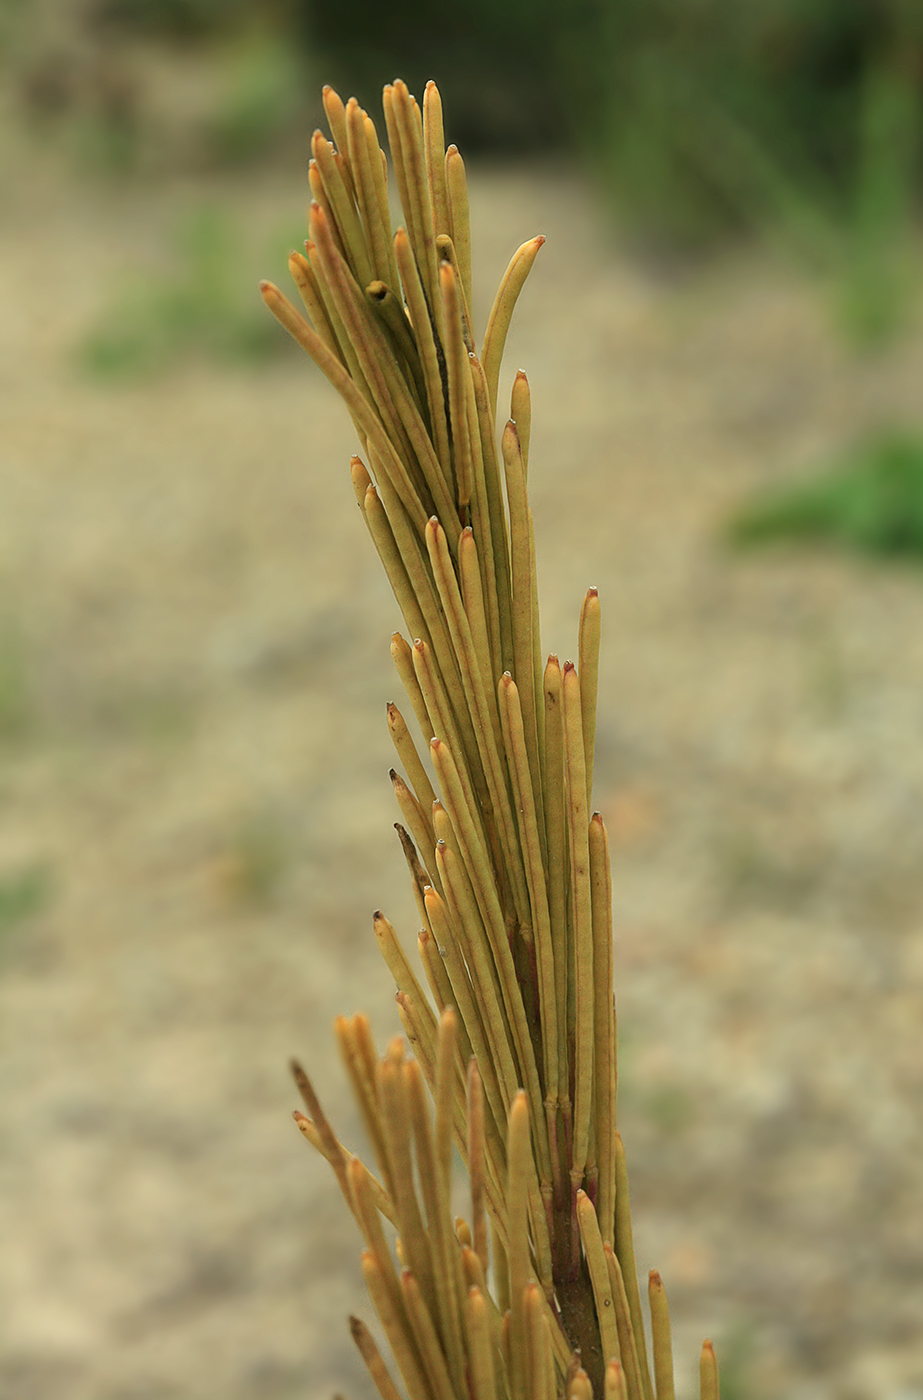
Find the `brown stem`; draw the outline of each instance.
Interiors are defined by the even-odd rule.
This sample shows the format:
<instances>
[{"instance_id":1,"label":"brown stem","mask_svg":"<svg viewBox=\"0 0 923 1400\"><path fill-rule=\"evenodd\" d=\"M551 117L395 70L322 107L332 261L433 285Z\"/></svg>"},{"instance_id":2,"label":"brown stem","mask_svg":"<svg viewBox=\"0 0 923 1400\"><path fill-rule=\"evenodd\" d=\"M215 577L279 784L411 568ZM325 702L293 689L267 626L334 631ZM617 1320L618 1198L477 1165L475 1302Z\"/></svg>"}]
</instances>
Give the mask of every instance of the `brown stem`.
<instances>
[{"instance_id":1,"label":"brown stem","mask_svg":"<svg viewBox=\"0 0 923 1400\"><path fill-rule=\"evenodd\" d=\"M574 1349L580 1352L583 1369L588 1373L594 1396L602 1397L604 1393L604 1369L602 1348L591 1285L586 1273L582 1269L576 1276L556 1285L557 1298L565 1333Z\"/></svg>"}]
</instances>

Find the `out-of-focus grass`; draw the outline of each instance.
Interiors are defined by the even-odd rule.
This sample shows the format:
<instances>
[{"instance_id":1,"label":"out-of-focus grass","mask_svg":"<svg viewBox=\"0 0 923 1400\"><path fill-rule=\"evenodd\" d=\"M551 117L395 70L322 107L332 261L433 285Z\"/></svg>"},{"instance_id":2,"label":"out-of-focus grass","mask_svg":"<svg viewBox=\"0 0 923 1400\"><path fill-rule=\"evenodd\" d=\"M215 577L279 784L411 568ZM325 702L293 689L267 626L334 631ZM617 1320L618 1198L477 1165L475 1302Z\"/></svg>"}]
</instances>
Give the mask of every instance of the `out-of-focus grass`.
<instances>
[{"instance_id":1,"label":"out-of-focus grass","mask_svg":"<svg viewBox=\"0 0 923 1400\"><path fill-rule=\"evenodd\" d=\"M849 450L818 477L767 495L742 511L729 527L729 538L735 545L749 547L784 540L831 542L870 556L923 563L923 437L890 430Z\"/></svg>"},{"instance_id":2,"label":"out-of-focus grass","mask_svg":"<svg viewBox=\"0 0 923 1400\"><path fill-rule=\"evenodd\" d=\"M29 731L33 720L33 704L25 650L21 636L17 628L8 622L0 626L0 742L19 739Z\"/></svg>"},{"instance_id":3,"label":"out-of-focus grass","mask_svg":"<svg viewBox=\"0 0 923 1400\"><path fill-rule=\"evenodd\" d=\"M128 378L161 371L194 357L220 362L256 363L290 351L287 339L240 276L241 248L231 217L217 207L203 207L188 214L174 237L174 267L171 273L137 275L120 289L98 324L78 346L78 361L90 374L107 379Z\"/></svg>"},{"instance_id":4,"label":"out-of-focus grass","mask_svg":"<svg viewBox=\"0 0 923 1400\"><path fill-rule=\"evenodd\" d=\"M639 1111L664 1138L679 1137L695 1121L695 1105L686 1087L681 1084L667 1081L649 1086L637 1095Z\"/></svg>"},{"instance_id":5,"label":"out-of-focus grass","mask_svg":"<svg viewBox=\"0 0 923 1400\"><path fill-rule=\"evenodd\" d=\"M717 33L711 52L704 41L722 12L721 0L712 0L695 20L686 15L674 34L645 32L645 21L637 15L636 47L613 48L615 32L629 23L632 5L614 6L609 45L596 58L597 65L611 64L610 81L602 86L602 116L587 124L584 140L603 189L608 193L619 221L647 243L679 249L720 248L730 234L756 234L827 283L834 322L845 340L860 350L892 340L913 317L921 277L911 235L919 188L923 119L919 71L909 59L921 40L909 20L882 15L880 33L852 33L818 0L797 17L791 12L787 34L781 5L758 4L746 20ZM771 52L778 42L791 51L782 59ZM684 24L690 31L690 49L682 47ZM672 0L663 0L662 15L672 8Z\"/></svg>"},{"instance_id":6,"label":"out-of-focus grass","mask_svg":"<svg viewBox=\"0 0 923 1400\"><path fill-rule=\"evenodd\" d=\"M263 909L272 907L278 898L291 861L291 854L289 838L280 814L273 811L259 810L242 815L224 841L211 871L214 890L223 906L240 909Z\"/></svg>"},{"instance_id":7,"label":"out-of-focus grass","mask_svg":"<svg viewBox=\"0 0 923 1400\"><path fill-rule=\"evenodd\" d=\"M827 243L834 272L835 315L844 337L859 348L873 348L892 339L913 319L922 274L913 250L912 232L919 177L922 117L919 84L912 71L882 63L871 66L864 85L859 112L859 136L855 186L843 221L834 207L827 222Z\"/></svg>"},{"instance_id":8,"label":"out-of-focus grass","mask_svg":"<svg viewBox=\"0 0 923 1400\"><path fill-rule=\"evenodd\" d=\"M782 851L768 838L740 823L732 830L717 834L714 855L718 908L724 913L752 905L785 912L801 908L816 894L822 882L823 871L809 852Z\"/></svg>"},{"instance_id":9,"label":"out-of-focus grass","mask_svg":"<svg viewBox=\"0 0 923 1400\"><path fill-rule=\"evenodd\" d=\"M755 1330L751 1322L741 1320L718 1340L718 1353L720 1357L720 1383L722 1400L757 1400L752 1373L756 1348Z\"/></svg>"},{"instance_id":10,"label":"out-of-focus grass","mask_svg":"<svg viewBox=\"0 0 923 1400\"><path fill-rule=\"evenodd\" d=\"M147 169L182 163L181 147L185 147L188 162L210 168L248 167L271 151L275 143L286 144L290 132L304 122L306 86L304 65L297 49L280 34L251 25L212 47L200 60L204 92L201 111L189 114L183 140L175 130L170 141L151 107L152 93L138 93L130 66L105 68L105 90L80 103L69 126L69 143L76 161L92 172L123 178Z\"/></svg>"},{"instance_id":11,"label":"out-of-focus grass","mask_svg":"<svg viewBox=\"0 0 923 1400\"><path fill-rule=\"evenodd\" d=\"M52 881L48 867L43 864L30 864L18 870L0 875L0 950L7 937L48 905L52 894Z\"/></svg>"},{"instance_id":12,"label":"out-of-focus grass","mask_svg":"<svg viewBox=\"0 0 923 1400\"><path fill-rule=\"evenodd\" d=\"M209 140L217 161L223 164L239 165L260 157L297 121L304 104L303 92L305 83L304 67L295 46L281 35L270 31L246 32L226 50L223 64L227 77L210 123Z\"/></svg>"}]
</instances>

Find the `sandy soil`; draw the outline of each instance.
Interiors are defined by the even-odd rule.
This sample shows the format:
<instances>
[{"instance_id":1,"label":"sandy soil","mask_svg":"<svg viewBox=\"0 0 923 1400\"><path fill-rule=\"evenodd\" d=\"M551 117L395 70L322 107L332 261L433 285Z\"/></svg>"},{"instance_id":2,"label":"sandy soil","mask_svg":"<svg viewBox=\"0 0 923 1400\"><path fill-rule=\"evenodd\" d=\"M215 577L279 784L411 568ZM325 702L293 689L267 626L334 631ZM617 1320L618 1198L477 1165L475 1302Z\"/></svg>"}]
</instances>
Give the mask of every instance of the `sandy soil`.
<instances>
[{"instance_id":1,"label":"sandy soil","mask_svg":"<svg viewBox=\"0 0 923 1400\"><path fill-rule=\"evenodd\" d=\"M355 1236L327 1172L291 1126L287 1055L308 1061L349 1142L361 1141L328 1028L336 1011L367 1008L383 1041L397 1025L371 936L370 911L380 904L410 936L415 920L393 835L384 703L395 695L387 642L397 618L355 511L346 471L352 432L331 391L294 353L254 370L188 361L146 382L117 386L80 376L71 350L110 302L110 282L156 253L182 206L207 196L226 207L254 249L302 211L297 170L238 185L211 182L115 192L40 181L5 211L0 229L0 583L0 1217L0 1394L16 1400L263 1400L368 1393L342 1319L363 1310ZM614 841L623 1103L642 1267L660 1266L673 1300L682 1396L690 1396L700 1337L714 1334L724 1357L726 1400L916 1400L923 1395L923 745L923 577L793 551L733 559L717 543L722 520L761 482L793 474L880 418L918 416L923 336L865 363L836 345L815 291L754 258L672 279L622 260L604 241L588 196L576 181L513 169L475 172L473 206L482 299L523 237L548 234L507 360L531 373L536 410L531 477L541 559L545 645L568 654L585 586L599 585L606 621L597 795ZM31 915L4 896L27 880L39 889ZM240 278L277 274L276 266L241 255Z\"/></svg>"}]
</instances>

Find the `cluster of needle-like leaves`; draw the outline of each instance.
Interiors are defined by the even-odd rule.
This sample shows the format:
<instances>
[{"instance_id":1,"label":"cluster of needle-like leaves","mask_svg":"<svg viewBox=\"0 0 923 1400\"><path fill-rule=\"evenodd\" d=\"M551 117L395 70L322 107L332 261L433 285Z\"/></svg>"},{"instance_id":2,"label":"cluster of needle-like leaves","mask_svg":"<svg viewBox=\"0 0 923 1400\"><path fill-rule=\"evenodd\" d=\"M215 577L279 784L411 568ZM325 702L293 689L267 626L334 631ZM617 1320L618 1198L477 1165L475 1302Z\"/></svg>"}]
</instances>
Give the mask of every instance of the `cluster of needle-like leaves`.
<instances>
[{"instance_id":1,"label":"cluster of needle-like leaves","mask_svg":"<svg viewBox=\"0 0 923 1400\"><path fill-rule=\"evenodd\" d=\"M603 821L591 806L600 614L595 588L588 592L580 615L577 665L541 654L532 520L527 497L530 397L524 373L513 379L511 413L498 442L495 424L500 363L514 305L544 238L525 242L509 262L478 350L472 330L469 216L464 164L454 145L445 150L440 94L428 83L422 109L400 81L384 91L384 112L405 225L392 234L385 160L373 122L357 103L324 89L333 144L317 131L312 140L310 240L289 262L308 320L271 283L261 286L265 302L338 390L352 415L363 453L352 459L352 484L407 626L392 638L392 655L421 734L419 747L397 705L388 705L388 724L405 776L391 773L401 817L398 829L419 911L423 987L387 918L376 913L375 934L394 979L403 1033L379 1059L365 1017L339 1018L336 1030L377 1160L378 1178L338 1142L303 1071L296 1073L310 1116L297 1115L302 1132L328 1159L366 1240L362 1269L410 1400L590 1400L673 1400L669 1318L659 1274L649 1278L654 1366L649 1362L632 1238L625 1158L616 1123L616 1056L609 851ZM383 1400L400 1395L368 1329L354 1318L353 1333ZM452 1218L449 1179L453 1139L467 1165L471 1188L471 1221ZM702 1400L718 1396L713 1351L707 1342L702 1355ZM398 1232L393 1249L382 1220Z\"/></svg>"}]
</instances>

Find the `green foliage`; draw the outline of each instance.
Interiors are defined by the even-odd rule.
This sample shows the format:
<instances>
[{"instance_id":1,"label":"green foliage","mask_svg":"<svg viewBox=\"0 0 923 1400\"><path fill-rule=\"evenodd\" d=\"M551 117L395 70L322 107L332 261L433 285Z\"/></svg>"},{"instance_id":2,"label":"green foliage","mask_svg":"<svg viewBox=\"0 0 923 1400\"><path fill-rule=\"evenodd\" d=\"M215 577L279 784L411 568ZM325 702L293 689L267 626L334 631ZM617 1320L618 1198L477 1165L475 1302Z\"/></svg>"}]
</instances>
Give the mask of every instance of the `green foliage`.
<instances>
[{"instance_id":1,"label":"green foliage","mask_svg":"<svg viewBox=\"0 0 923 1400\"><path fill-rule=\"evenodd\" d=\"M753 1326L750 1322L741 1320L721 1337L719 1351L721 1359L720 1383L721 1389L721 1400L755 1400L753 1380L751 1374L755 1358L756 1340Z\"/></svg>"},{"instance_id":2,"label":"green foliage","mask_svg":"<svg viewBox=\"0 0 923 1400\"><path fill-rule=\"evenodd\" d=\"M651 1087L640 1098L640 1110L665 1137L676 1137L682 1134L695 1118L695 1107L685 1087L679 1083L664 1082Z\"/></svg>"},{"instance_id":3,"label":"green foliage","mask_svg":"<svg viewBox=\"0 0 923 1400\"><path fill-rule=\"evenodd\" d=\"M912 221L920 142L920 97L911 75L900 69L879 65L869 72L863 94L856 187L852 211L841 243L836 312L847 338L860 345L873 346L887 340L906 323L914 304L918 277L908 239Z\"/></svg>"},{"instance_id":4,"label":"green foliage","mask_svg":"<svg viewBox=\"0 0 923 1400\"><path fill-rule=\"evenodd\" d=\"M47 906L52 892L52 884L47 866L39 864L33 864L11 873L0 875L0 939L4 938Z\"/></svg>"},{"instance_id":5,"label":"green foliage","mask_svg":"<svg viewBox=\"0 0 923 1400\"><path fill-rule=\"evenodd\" d=\"M257 8L251 0L102 0L96 8L97 20L110 26L188 40L207 35L236 20L240 20Z\"/></svg>"},{"instance_id":6,"label":"green foliage","mask_svg":"<svg viewBox=\"0 0 923 1400\"><path fill-rule=\"evenodd\" d=\"M23 642L17 628L8 623L0 628L0 741L20 738L30 727L32 720L32 696Z\"/></svg>"},{"instance_id":7,"label":"green foliage","mask_svg":"<svg viewBox=\"0 0 923 1400\"><path fill-rule=\"evenodd\" d=\"M583 126L581 137L619 221L651 243L702 246L737 230L768 236L832 284L834 317L845 338L860 347L879 345L901 329L913 304L915 273L908 244L921 173L921 65L923 13L895 2L876 10L840 6L835 0L762 0L745 8L720 0L682 6L675 0L606 0L597 7L600 39L593 57L604 102L603 120Z\"/></svg>"},{"instance_id":8,"label":"green foliage","mask_svg":"<svg viewBox=\"0 0 923 1400\"><path fill-rule=\"evenodd\" d=\"M282 823L277 814L256 811L243 818L232 833L221 860L219 874L225 898L232 905L254 909L271 907L277 899L290 862L289 843Z\"/></svg>"},{"instance_id":9,"label":"green foliage","mask_svg":"<svg viewBox=\"0 0 923 1400\"><path fill-rule=\"evenodd\" d=\"M228 71L226 94L211 123L210 143L218 162L236 164L251 160L270 148L272 143L297 120L301 107L302 66L296 50L280 36L267 32L247 35L229 51L225 60Z\"/></svg>"},{"instance_id":10,"label":"green foliage","mask_svg":"<svg viewBox=\"0 0 923 1400\"><path fill-rule=\"evenodd\" d=\"M844 7L835 0L758 0L744 8L725 0L701 0L693 5L672 0L598 0L571 61L590 60L601 84L609 120L600 132L613 176L647 180L636 192L642 214L647 199L658 200L659 219L669 219L668 199L679 176L703 218L709 215L721 228L730 215L746 223L782 215L787 205L832 203L847 207L855 198L862 166L869 154L887 161L892 157L876 137L888 115L881 99L906 105L905 93L920 92L911 57L922 41L920 18L895 2L878 8ZM655 154L655 172L644 175L630 155L640 147ZM903 109L901 122L914 115Z\"/></svg>"},{"instance_id":11,"label":"green foliage","mask_svg":"<svg viewBox=\"0 0 923 1400\"><path fill-rule=\"evenodd\" d=\"M289 351L285 339L263 314L239 276L241 252L228 216L218 208L204 207L190 213L175 234L174 265L172 272L138 278L127 284L98 324L77 349L80 362L91 374L106 378L125 378L158 372L195 357L220 362L257 362Z\"/></svg>"},{"instance_id":12,"label":"green foliage","mask_svg":"<svg viewBox=\"0 0 923 1400\"><path fill-rule=\"evenodd\" d=\"M923 438L891 431L853 449L818 478L769 495L743 512L731 526L730 537L738 545L752 546L783 539L828 541L873 556L923 561Z\"/></svg>"},{"instance_id":13,"label":"green foliage","mask_svg":"<svg viewBox=\"0 0 923 1400\"><path fill-rule=\"evenodd\" d=\"M783 850L767 835L739 821L735 827L719 834L715 849L715 894L722 914L746 907L780 911L802 910L806 903L816 894L820 877L817 861L809 850Z\"/></svg>"}]
</instances>

